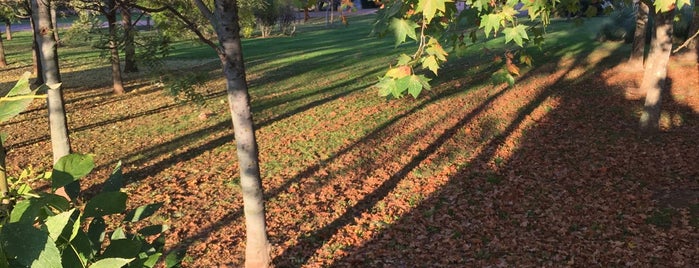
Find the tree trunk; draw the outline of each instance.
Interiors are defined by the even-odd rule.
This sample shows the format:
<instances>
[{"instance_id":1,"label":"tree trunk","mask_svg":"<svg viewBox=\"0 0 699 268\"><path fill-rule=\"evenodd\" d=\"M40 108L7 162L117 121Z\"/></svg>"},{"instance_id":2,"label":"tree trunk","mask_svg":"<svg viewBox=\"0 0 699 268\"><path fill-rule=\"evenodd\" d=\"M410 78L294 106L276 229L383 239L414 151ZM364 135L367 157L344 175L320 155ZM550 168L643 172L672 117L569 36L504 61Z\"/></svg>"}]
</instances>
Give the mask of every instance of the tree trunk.
<instances>
[{"instance_id":1,"label":"tree trunk","mask_svg":"<svg viewBox=\"0 0 699 268\"><path fill-rule=\"evenodd\" d=\"M47 100L50 129L54 163L64 156L70 153L70 144L61 86L60 85L61 81L58 63L57 46L52 27L50 15L50 0L31 0L33 15L37 25L37 30L35 34L37 41L40 46L39 53L40 62L43 69L42 76L45 82L49 87Z\"/></svg>"},{"instance_id":2,"label":"tree trunk","mask_svg":"<svg viewBox=\"0 0 699 268\"><path fill-rule=\"evenodd\" d=\"M237 0L216 0L211 20L216 30L221 49L218 51L226 81L227 95L234 129L243 199L246 228L246 244L245 267L271 267L271 261L270 252L271 248L266 231L264 199L259 166L258 151L251 111L239 30ZM197 6L205 12L202 1L197 1Z\"/></svg>"},{"instance_id":3,"label":"tree trunk","mask_svg":"<svg viewBox=\"0 0 699 268\"><path fill-rule=\"evenodd\" d=\"M56 41L57 46L60 46L61 41L60 40L58 30L57 18L56 9L56 3L54 0L51 4L50 9L50 15L52 27L54 30L52 32Z\"/></svg>"},{"instance_id":4,"label":"tree trunk","mask_svg":"<svg viewBox=\"0 0 699 268\"><path fill-rule=\"evenodd\" d=\"M307 23L310 18L308 7L309 6L305 6L304 9L304 24L306 21Z\"/></svg>"},{"instance_id":5,"label":"tree trunk","mask_svg":"<svg viewBox=\"0 0 699 268\"><path fill-rule=\"evenodd\" d=\"M644 60L645 53L646 37L646 29L648 22L649 6L642 1L636 0L636 27L634 33L634 37L631 54L629 60L629 65L635 68L642 69Z\"/></svg>"},{"instance_id":6,"label":"tree trunk","mask_svg":"<svg viewBox=\"0 0 699 268\"><path fill-rule=\"evenodd\" d=\"M40 49L38 41L38 37L37 31L38 33L37 25L35 21L34 11L33 10L30 19L30 25L32 29L32 46L33 68L33 72L36 76L35 85L40 85L44 84L43 70L42 65L40 58Z\"/></svg>"},{"instance_id":7,"label":"tree trunk","mask_svg":"<svg viewBox=\"0 0 699 268\"><path fill-rule=\"evenodd\" d=\"M674 10L666 12L654 12L655 24L654 35L651 44L651 50L647 61L641 86L641 91L646 93L644 109L640 121L641 128L650 132L656 131L659 127L659 123L661 107L661 99L663 91L666 87L667 67L672 47L672 37Z\"/></svg>"},{"instance_id":8,"label":"tree trunk","mask_svg":"<svg viewBox=\"0 0 699 268\"><path fill-rule=\"evenodd\" d=\"M116 19L116 8L114 0L107 0L107 12L104 12L108 22L109 36L109 40L110 60L112 68L113 88L113 92L117 94L123 94L125 91L123 85L120 63L117 38Z\"/></svg>"},{"instance_id":9,"label":"tree trunk","mask_svg":"<svg viewBox=\"0 0 699 268\"><path fill-rule=\"evenodd\" d=\"M4 47L1 34L0 32L0 68L3 68L7 66L7 63L5 55Z\"/></svg>"},{"instance_id":10,"label":"tree trunk","mask_svg":"<svg viewBox=\"0 0 699 268\"><path fill-rule=\"evenodd\" d=\"M125 73L138 72L136 61L135 49L134 40L134 27L132 27L131 10L126 7L120 8L122 16L122 22L124 26L124 35L125 33L124 42L125 63L124 70Z\"/></svg>"},{"instance_id":11,"label":"tree trunk","mask_svg":"<svg viewBox=\"0 0 699 268\"><path fill-rule=\"evenodd\" d=\"M11 40L12 40L11 23L9 20L5 22L5 26L6 40L10 41Z\"/></svg>"}]
</instances>

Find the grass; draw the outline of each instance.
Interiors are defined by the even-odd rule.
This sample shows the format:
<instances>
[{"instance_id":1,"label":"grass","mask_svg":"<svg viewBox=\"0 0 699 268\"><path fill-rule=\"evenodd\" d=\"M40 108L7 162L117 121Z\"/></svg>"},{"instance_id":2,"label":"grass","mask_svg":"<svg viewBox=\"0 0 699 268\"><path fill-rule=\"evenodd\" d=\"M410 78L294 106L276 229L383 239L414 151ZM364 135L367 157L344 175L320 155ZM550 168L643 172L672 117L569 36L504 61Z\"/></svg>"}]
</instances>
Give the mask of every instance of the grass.
<instances>
[{"instance_id":1,"label":"grass","mask_svg":"<svg viewBox=\"0 0 699 268\"><path fill-rule=\"evenodd\" d=\"M522 181L539 179L516 173L499 173L512 167L509 155L493 153L524 119L535 110L554 115L560 108L544 100L530 104L531 95L501 100L531 86L526 83L545 80L556 73L563 61L578 61L582 69L595 65L594 60L579 57L597 49L599 58L611 57L606 51L626 53L619 43L598 43L593 40L604 19L594 18L581 28L567 21L555 21L543 46L526 50L535 58L534 67L523 69L520 83L510 90L490 85L489 73L501 67L491 59L514 47L503 44L502 37L473 46L464 58L451 58L433 81L433 90L416 99L387 100L379 97L372 86L400 53L413 53L414 42L394 48L393 40L368 37L374 16L349 17L349 26L328 28L321 23L300 24L295 36L242 40L260 152L262 174L268 202L271 236L289 262L297 265L316 261L330 267L332 261L313 259L314 254L339 258L384 233L415 221L455 219L452 226L433 223L410 231L453 237L457 240L470 239L475 229L459 228L463 221L478 229L484 208L503 222L540 218L530 200L560 195L540 192L540 185L521 185ZM128 93L123 96L109 96L110 70L97 51L84 44L73 44L59 48L72 136L77 151L96 153L99 172L108 173L112 163L122 158L131 182L127 190L138 200L167 199L163 217L172 219L172 233L179 236L168 241L170 246L191 247L190 266L212 266L205 260L224 261L242 248L240 209L237 165L223 81L215 53L209 47L189 40L175 42L165 66L174 73L206 73L195 89L206 97L203 106L174 102L148 74L126 74ZM13 167L33 161L49 162L48 144L43 131L27 131L43 124L43 110L37 109L2 127L18 134L9 137ZM5 42L11 67L2 71L1 86L5 87L30 66L29 34L17 33L14 40ZM464 253L464 259L494 259L502 253L498 248L476 248ZM495 206L502 196L489 197L490 192L506 193L517 187L524 189L509 196L513 201L507 206ZM592 196L584 182L570 187L580 196ZM404 240L391 238L396 247L412 250ZM660 213L649 224L664 224L667 215ZM198 249L200 244L210 246L222 245L227 253L206 247ZM609 225L602 215L598 225L602 233ZM552 71L526 73L542 66L551 66ZM440 192L448 187L462 191L455 195ZM544 224L544 219L526 227L533 230ZM551 163L550 159L532 159L531 163ZM516 144L530 142L527 133ZM90 181L85 187L97 187L100 182ZM198 118L204 112L212 114L207 120ZM577 218L581 227L593 224ZM590 78L571 78L570 84ZM502 230L489 230L483 233L500 234ZM564 228L580 229L567 222ZM540 133L532 126L527 132Z\"/></svg>"}]
</instances>

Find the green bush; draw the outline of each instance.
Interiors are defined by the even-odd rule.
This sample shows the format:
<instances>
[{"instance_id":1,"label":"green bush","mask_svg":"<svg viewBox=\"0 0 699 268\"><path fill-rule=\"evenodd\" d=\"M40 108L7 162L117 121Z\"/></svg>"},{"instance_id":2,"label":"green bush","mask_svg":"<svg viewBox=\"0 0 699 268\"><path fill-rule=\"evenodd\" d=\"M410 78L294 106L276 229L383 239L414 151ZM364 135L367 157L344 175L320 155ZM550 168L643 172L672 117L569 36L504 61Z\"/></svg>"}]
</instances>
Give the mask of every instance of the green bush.
<instances>
[{"instance_id":1,"label":"green bush","mask_svg":"<svg viewBox=\"0 0 699 268\"><path fill-rule=\"evenodd\" d=\"M165 240L166 225L158 224L138 228L134 234L124 231L140 225L134 224L152 215L161 207L162 203L149 204L126 211L127 194L121 191L123 181L120 163L105 182L100 193L93 197L84 201L84 207L75 202L80 194L79 180L91 172L94 166L92 155L72 154L60 158L54 166L52 171L37 175L28 167L18 177L6 176L4 149L0 146L0 173L3 192L0 208L0 267L35 267L39 268L66 267L154 267L162 257ZM23 111L35 96L29 88L28 77L26 73L16 86L0 97L0 122L8 120ZM51 192L35 192L29 184L46 178L50 181ZM179 264L178 252L173 252L165 258L165 267L173 267ZM116 228L109 228L105 219L119 214L123 215ZM55 193L59 189L63 189L73 202Z\"/></svg>"},{"instance_id":2,"label":"green bush","mask_svg":"<svg viewBox=\"0 0 699 268\"><path fill-rule=\"evenodd\" d=\"M610 21L603 25L598 36L598 40L603 41L624 41L628 43L633 42L634 35L636 24L636 17L634 7L630 5L621 5L614 8L616 9L609 14Z\"/></svg>"}]
</instances>

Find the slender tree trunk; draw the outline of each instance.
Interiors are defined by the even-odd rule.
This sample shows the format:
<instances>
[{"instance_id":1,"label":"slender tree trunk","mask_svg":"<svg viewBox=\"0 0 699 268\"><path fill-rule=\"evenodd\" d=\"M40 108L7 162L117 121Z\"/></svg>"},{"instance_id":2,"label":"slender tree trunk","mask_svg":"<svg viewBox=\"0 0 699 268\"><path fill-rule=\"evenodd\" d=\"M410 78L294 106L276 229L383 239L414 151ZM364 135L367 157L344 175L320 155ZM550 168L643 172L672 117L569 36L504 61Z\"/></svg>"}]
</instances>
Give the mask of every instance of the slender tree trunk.
<instances>
[{"instance_id":1,"label":"slender tree trunk","mask_svg":"<svg viewBox=\"0 0 699 268\"><path fill-rule=\"evenodd\" d=\"M636 0L636 27L634 33L634 37L631 54L629 60L629 65L635 68L642 69L644 60L645 53L646 37L646 28L648 23L648 19L649 9L648 5L642 1Z\"/></svg>"},{"instance_id":2,"label":"slender tree trunk","mask_svg":"<svg viewBox=\"0 0 699 268\"><path fill-rule=\"evenodd\" d=\"M50 129L54 163L64 156L70 153L70 144L61 86L60 85L61 81L58 63L57 46L55 38L52 32L53 30L50 17L50 9L51 0L31 0L33 15L37 25L36 38L40 46L39 54L40 62L43 67L42 75L45 82L49 87L47 100Z\"/></svg>"},{"instance_id":3,"label":"slender tree trunk","mask_svg":"<svg viewBox=\"0 0 699 268\"><path fill-rule=\"evenodd\" d=\"M40 48L37 35L38 29L37 24L35 21L35 17L34 15L35 11L32 11L30 18L30 25L32 29L32 46L33 68L33 72L36 76L35 85L40 85L44 84L43 70L42 63L40 59Z\"/></svg>"},{"instance_id":4,"label":"slender tree trunk","mask_svg":"<svg viewBox=\"0 0 699 268\"><path fill-rule=\"evenodd\" d=\"M10 41L11 39L12 41L12 34L11 23L9 20L5 22L5 26L6 40Z\"/></svg>"},{"instance_id":5,"label":"slender tree trunk","mask_svg":"<svg viewBox=\"0 0 699 268\"><path fill-rule=\"evenodd\" d=\"M213 12L209 11L201 0L195 0L196 5L209 19L215 28L221 48L218 51L226 81L227 94L234 130L243 198L246 229L246 242L245 267L271 267L270 246L266 230L264 198L259 167L258 151L250 105L241 41L239 33L238 13L236 0L215 0Z\"/></svg>"},{"instance_id":6,"label":"slender tree trunk","mask_svg":"<svg viewBox=\"0 0 699 268\"><path fill-rule=\"evenodd\" d=\"M124 42L124 50L125 60L124 71L125 73L138 72L136 61L134 38L135 30L132 26L131 10L126 7L120 8L122 16L122 22L124 26L124 35L125 33Z\"/></svg>"},{"instance_id":7,"label":"slender tree trunk","mask_svg":"<svg viewBox=\"0 0 699 268\"><path fill-rule=\"evenodd\" d=\"M667 12L654 12L655 24L654 35L651 44L651 50L647 61L641 86L641 91L646 93L644 109L640 121L641 128L647 131L652 132L658 130L661 107L661 99L663 91L666 87L667 67L672 47L672 37L674 10Z\"/></svg>"},{"instance_id":8,"label":"slender tree trunk","mask_svg":"<svg viewBox=\"0 0 699 268\"><path fill-rule=\"evenodd\" d=\"M109 38L110 60L112 67L113 88L113 92L117 94L123 94L125 91L123 85L118 47L117 37L116 20L116 6L114 0L107 0L107 11L105 14L108 22L109 34Z\"/></svg>"},{"instance_id":9,"label":"slender tree trunk","mask_svg":"<svg viewBox=\"0 0 699 268\"><path fill-rule=\"evenodd\" d=\"M54 31L52 31L53 34L56 41L57 46L60 46L61 41L59 36L58 29L57 19L56 6L56 2L52 0L52 2L50 8L50 15L51 21Z\"/></svg>"},{"instance_id":10,"label":"slender tree trunk","mask_svg":"<svg viewBox=\"0 0 699 268\"><path fill-rule=\"evenodd\" d=\"M306 21L307 23L310 18L308 7L309 6L305 6L304 9L304 24Z\"/></svg>"},{"instance_id":11,"label":"slender tree trunk","mask_svg":"<svg viewBox=\"0 0 699 268\"><path fill-rule=\"evenodd\" d=\"M4 47L1 34L0 32L0 68L3 68L7 66L7 63L5 55Z\"/></svg>"}]
</instances>

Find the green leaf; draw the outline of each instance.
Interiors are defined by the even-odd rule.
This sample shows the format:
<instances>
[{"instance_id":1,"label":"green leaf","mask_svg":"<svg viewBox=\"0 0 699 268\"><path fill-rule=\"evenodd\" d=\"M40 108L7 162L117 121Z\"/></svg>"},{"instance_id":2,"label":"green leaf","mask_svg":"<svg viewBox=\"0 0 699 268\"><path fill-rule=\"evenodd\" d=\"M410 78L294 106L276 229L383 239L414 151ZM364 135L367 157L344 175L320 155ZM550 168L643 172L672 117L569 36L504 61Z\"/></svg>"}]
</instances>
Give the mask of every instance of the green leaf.
<instances>
[{"instance_id":1,"label":"green leaf","mask_svg":"<svg viewBox=\"0 0 699 268\"><path fill-rule=\"evenodd\" d=\"M91 155L79 154L69 154L59 159L58 162L54 165L54 169L51 177L53 190L63 187L87 175L94 167L93 157Z\"/></svg>"},{"instance_id":2,"label":"green leaf","mask_svg":"<svg viewBox=\"0 0 699 268\"><path fill-rule=\"evenodd\" d=\"M116 165L113 171L105 182L102 189L102 192L106 192L119 191L123 186L123 180L122 163L120 160Z\"/></svg>"},{"instance_id":3,"label":"green leaf","mask_svg":"<svg viewBox=\"0 0 699 268\"><path fill-rule=\"evenodd\" d=\"M152 226L147 226L138 230L138 233L145 236L150 236L159 234L168 230L168 226L166 225L150 225Z\"/></svg>"},{"instance_id":4,"label":"green leaf","mask_svg":"<svg viewBox=\"0 0 699 268\"><path fill-rule=\"evenodd\" d=\"M95 217L91 221L87 231L87 236L93 246L93 252L98 252L105 237L106 231L106 225L102 217Z\"/></svg>"},{"instance_id":5,"label":"green leaf","mask_svg":"<svg viewBox=\"0 0 699 268\"><path fill-rule=\"evenodd\" d=\"M445 3L452 1L438 0L419 0L417 5L416 12L422 12L424 17L427 24L429 24L436 14L438 10L444 12L446 11Z\"/></svg>"},{"instance_id":6,"label":"green leaf","mask_svg":"<svg viewBox=\"0 0 699 268\"><path fill-rule=\"evenodd\" d=\"M407 91L410 83L410 76L407 76L396 80L396 87L394 88L394 92L392 92L393 97L398 98L402 97L405 91Z\"/></svg>"},{"instance_id":7,"label":"green leaf","mask_svg":"<svg viewBox=\"0 0 699 268\"><path fill-rule=\"evenodd\" d=\"M379 90L378 89L379 96L384 97L390 95L393 90L394 87L395 89L395 81L393 78L389 77L382 77L384 78L380 78L379 82L375 85Z\"/></svg>"},{"instance_id":8,"label":"green leaf","mask_svg":"<svg viewBox=\"0 0 699 268\"><path fill-rule=\"evenodd\" d=\"M0 237L7 259L11 260L25 267L48 268L62 268L60 253L54 242L50 238L48 233L38 230L31 225L23 222L9 223L4 225L0 233Z\"/></svg>"},{"instance_id":9,"label":"green leaf","mask_svg":"<svg viewBox=\"0 0 699 268\"><path fill-rule=\"evenodd\" d=\"M70 203L65 197L50 193L41 193L40 196L41 196L40 200L42 200L44 206L45 205L51 207L60 211L65 211L70 209L71 208L71 204Z\"/></svg>"},{"instance_id":10,"label":"green leaf","mask_svg":"<svg viewBox=\"0 0 699 268\"><path fill-rule=\"evenodd\" d=\"M41 207L39 200L35 199L26 199L17 203L11 212L10 217L10 223L19 222L26 222L33 223L36 218L39 214Z\"/></svg>"},{"instance_id":11,"label":"green leaf","mask_svg":"<svg viewBox=\"0 0 699 268\"><path fill-rule=\"evenodd\" d=\"M108 268L121 267L128 264L129 263L133 260L133 258L129 259L119 258L106 258L108 259L103 259L96 262L89 266L89 268Z\"/></svg>"},{"instance_id":12,"label":"green leaf","mask_svg":"<svg viewBox=\"0 0 699 268\"><path fill-rule=\"evenodd\" d=\"M76 210L74 207L73 209L58 214L53 216L49 216L45 222L46 229L49 234L49 236L52 240L57 241L68 225L71 221L73 214ZM70 225L71 232L66 240L69 240L73 236L72 232L73 228L73 224Z\"/></svg>"},{"instance_id":13,"label":"green leaf","mask_svg":"<svg viewBox=\"0 0 699 268\"><path fill-rule=\"evenodd\" d=\"M166 268L178 267L179 266L186 255L186 251L182 249L183 250L174 250L169 253L165 258L165 262Z\"/></svg>"},{"instance_id":14,"label":"green leaf","mask_svg":"<svg viewBox=\"0 0 699 268\"><path fill-rule=\"evenodd\" d=\"M423 87L419 77L416 75L411 75L410 78L408 88L408 93L414 97L415 98L417 98L421 92Z\"/></svg>"},{"instance_id":15,"label":"green leaf","mask_svg":"<svg viewBox=\"0 0 699 268\"><path fill-rule=\"evenodd\" d=\"M118 239L114 240L111 240L109 246L105 249L104 253L99 257L103 258L133 258L137 256L140 251L142 247L142 243L140 241L128 239Z\"/></svg>"},{"instance_id":16,"label":"green leaf","mask_svg":"<svg viewBox=\"0 0 699 268\"><path fill-rule=\"evenodd\" d=\"M126 209L126 205L127 195L121 192L103 192L94 197L88 201L85 207L84 212L84 217L99 217L113 214L122 213Z\"/></svg>"},{"instance_id":17,"label":"green leaf","mask_svg":"<svg viewBox=\"0 0 699 268\"><path fill-rule=\"evenodd\" d=\"M396 41L395 46L397 46L402 43L406 41L406 36L411 38L417 41L417 37L415 29L419 26L415 22L408 20L395 18L391 18L390 28L392 28L394 32Z\"/></svg>"},{"instance_id":18,"label":"green leaf","mask_svg":"<svg viewBox=\"0 0 699 268\"><path fill-rule=\"evenodd\" d=\"M655 0L653 3L653 4L659 12L666 12L672 10L673 7L674 9L674 5L676 2L681 2L682 0L679 1L675 0Z\"/></svg>"},{"instance_id":19,"label":"green leaf","mask_svg":"<svg viewBox=\"0 0 699 268\"><path fill-rule=\"evenodd\" d=\"M412 59L411 57L405 54L401 54L398 59L397 65L408 65Z\"/></svg>"},{"instance_id":20,"label":"green leaf","mask_svg":"<svg viewBox=\"0 0 699 268\"><path fill-rule=\"evenodd\" d=\"M87 235L82 230L78 229L73 239L68 243L67 247L63 250L62 255L62 260L64 267L86 267L88 262L95 256L94 246L90 241ZM96 245L98 247L102 245Z\"/></svg>"},{"instance_id":21,"label":"green leaf","mask_svg":"<svg viewBox=\"0 0 699 268\"><path fill-rule=\"evenodd\" d=\"M525 26L521 24L514 27L509 27L504 29L503 32L505 35L505 39L506 43L507 43L514 40L514 42L520 46L520 47L523 46L523 39L527 39L528 41L528 36L526 32L526 26Z\"/></svg>"},{"instance_id":22,"label":"green leaf","mask_svg":"<svg viewBox=\"0 0 699 268\"><path fill-rule=\"evenodd\" d=\"M16 100L12 100L0 99L0 122L4 122L17 115L21 112L25 110L29 104L33 101L34 97L29 97ZM0 96L1 97L8 97L29 96L33 94L33 93L30 89L28 80L31 74L30 72L25 72L21 77L14 87L4 96Z\"/></svg>"},{"instance_id":23,"label":"green leaf","mask_svg":"<svg viewBox=\"0 0 699 268\"><path fill-rule=\"evenodd\" d=\"M126 239L126 235L121 227L119 227L115 229L110 238L111 240Z\"/></svg>"},{"instance_id":24,"label":"green leaf","mask_svg":"<svg viewBox=\"0 0 699 268\"><path fill-rule=\"evenodd\" d=\"M131 211L125 216L124 221L135 222L148 217L154 214L164 203L163 202L159 202L157 203L141 206Z\"/></svg>"},{"instance_id":25,"label":"green leaf","mask_svg":"<svg viewBox=\"0 0 699 268\"><path fill-rule=\"evenodd\" d=\"M441 61L447 61L446 57L448 54L443 48L436 38L430 38L430 39L427 44L427 47L425 51L430 55L432 55L436 57Z\"/></svg>"},{"instance_id":26,"label":"green leaf","mask_svg":"<svg viewBox=\"0 0 699 268\"><path fill-rule=\"evenodd\" d=\"M435 56L431 55L426 57L425 57L422 62L422 68L424 68L428 69L434 73L436 76L439 68L439 65Z\"/></svg>"},{"instance_id":27,"label":"green leaf","mask_svg":"<svg viewBox=\"0 0 699 268\"><path fill-rule=\"evenodd\" d=\"M500 27L502 18L500 14L488 14L481 17L480 29L481 28L483 28L485 33L486 37L489 37L490 32L492 31L495 36Z\"/></svg>"}]
</instances>

